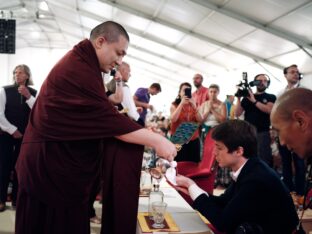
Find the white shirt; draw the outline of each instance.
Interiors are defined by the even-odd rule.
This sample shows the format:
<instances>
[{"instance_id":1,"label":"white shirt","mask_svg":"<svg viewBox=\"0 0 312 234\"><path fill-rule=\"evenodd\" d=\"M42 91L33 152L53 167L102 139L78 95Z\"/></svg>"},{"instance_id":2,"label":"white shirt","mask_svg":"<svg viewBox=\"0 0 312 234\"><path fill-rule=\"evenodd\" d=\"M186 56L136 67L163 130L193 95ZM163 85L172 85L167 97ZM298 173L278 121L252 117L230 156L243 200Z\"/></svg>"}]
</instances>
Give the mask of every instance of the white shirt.
<instances>
[{"instance_id":1,"label":"white shirt","mask_svg":"<svg viewBox=\"0 0 312 234\"><path fill-rule=\"evenodd\" d=\"M249 159L247 159L240 168L236 171L235 172L231 172L231 176L234 181L236 182L239 175L242 169L248 160Z\"/></svg>"},{"instance_id":2,"label":"white shirt","mask_svg":"<svg viewBox=\"0 0 312 234\"><path fill-rule=\"evenodd\" d=\"M202 189L197 185L195 183L191 185L188 189L189 194L193 201L199 196L202 194L207 194L205 195L209 196L207 192ZM235 182L236 181L242 169L248 160L248 158L245 163L236 171L231 173L232 178Z\"/></svg>"},{"instance_id":3,"label":"white shirt","mask_svg":"<svg viewBox=\"0 0 312 234\"><path fill-rule=\"evenodd\" d=\"M135 105L133 98L130 92L130 88L127 86L123 86L123 99L121 103L125 110L126 108L127 110L127 114L128 116L136 121L138 120L140 116Z\"/></svg>"},{"instance_id":4,"label":"white shirt","mask_svg":"<svg viewBox=\"0 0 312 234\"><path fill-rule=\"evenodd\" d=\"M12 124L6 119L5 114L6 96L4 88L0 88L0 128L11 135L17 130L17 127ZM31 96L26 102L30 108L30 110L33 106L36 99L34 96Z\"/></svg>"},{"instance_id":5,"label":"white shirt","mask_svg":"<svg viewBox=\"0 0 312 234\"><path fill-rule=\"evenodd\" d=\"M287 91L292 89L295 88L302 87L303 88L305 87L301 85L300 82L297 82L294 86L290 87L288 85L283 89L278 92L277 97L281 96L281 95Z\"/></svg>"}]
</instances>

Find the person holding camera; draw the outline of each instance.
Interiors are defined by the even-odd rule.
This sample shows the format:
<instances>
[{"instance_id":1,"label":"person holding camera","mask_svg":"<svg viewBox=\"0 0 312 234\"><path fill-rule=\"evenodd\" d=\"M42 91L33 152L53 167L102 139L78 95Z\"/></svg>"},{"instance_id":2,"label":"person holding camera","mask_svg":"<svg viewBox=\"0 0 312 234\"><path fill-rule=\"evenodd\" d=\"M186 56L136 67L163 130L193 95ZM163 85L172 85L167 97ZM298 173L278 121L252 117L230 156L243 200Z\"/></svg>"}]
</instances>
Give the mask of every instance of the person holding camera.
<instances>
[{"instance_id":1,"label":"person holding camera","mask_svg":"<svg viewBox=\"0 0 312 234\"><path fill-rule=\"evenodd\" d=\"M235 116L238 117L244 112L244 119L255 126L257 130L258 152L258 156L263 160L271 167L273 166L273 162L272 151L270 144L270 114L274 103L276 99L276 95L266 93L265 90L269 87L270 81L269 77L265 74L259 74L255 76L254 81L257 85L257 92L254 94L249 87L248 91L248 95L243 97L242 101L240 95L237 99L237 105L235 111Z\"/></svg>"},{"instance_id":2,"label":"person holding camera","mask_svg":"<svg viewBox=\"0 0 312 234\"><path fill-rule=\"evenodd\" d=\"M191 94L191 84L186 82L180 85L179 90L178 96L172 104L170 109L171 117L171 136L175 133L180 124L184 122L202 122L202 117L198 110L194 101ZM192 137L189 143L183 145L182 149L178 152L175 161L187 161L200 162L200 150L199 131L197 130Z\"/></svg>"}]
</instances>

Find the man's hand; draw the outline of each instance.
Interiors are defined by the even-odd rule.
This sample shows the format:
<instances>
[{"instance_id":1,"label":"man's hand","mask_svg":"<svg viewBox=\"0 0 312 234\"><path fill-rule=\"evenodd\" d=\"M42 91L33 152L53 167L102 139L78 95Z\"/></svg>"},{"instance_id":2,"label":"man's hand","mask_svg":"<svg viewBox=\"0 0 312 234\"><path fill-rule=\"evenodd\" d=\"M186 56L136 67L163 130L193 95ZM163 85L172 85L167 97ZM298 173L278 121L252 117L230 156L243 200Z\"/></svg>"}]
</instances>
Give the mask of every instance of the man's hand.
<instances>
[{"instance_id":1,"label":"man's hand","mask_svg":"<svg viewBox=\"0 0 312 234\"><path fill-rule=\"evenodd\" d=\"M118 82L122 81L122 77L120 72L118 71L117 70L114 76L115 81Z\"/></svg>"},{"instance_id":2,"label":"man's hand","mask_svg":"<svg viewBox=\"0 0 312 234\"><path fill-rule=\"evenodd\" d=\"M31 95L28 89L25 85L19 85L18 90L18 92L28 100L31 96Z\"/></svg>"},{"instance_id":3,"label":"man's hand","mask_svg":"<svg viewBox=\"0 0 312 234\"><path fill-rule=\"evenodd\" d=\"M184 95L185 96L182 96L180 104L183 105L186 103L188 103L190 99L188 98L190 97L188 97Z\"/></svg>"},{"instance_id":4,"label":"man's hand","mask_svg":"<svg viewBox=\"0 0 312 234\"><path fill-rule=\"evenodd\" d=\"M23 137L23 136L19 130L16 130L12 135L14 139L19 139Z\"/></svg>"},{"instance_id":5,"label":"man's hand","mask_svg":"<svg viewBox=\"0 0 312 234\"><path fill-rule=\"evenodd\" d=\"M153 105L148 104L147 107L149 109L153 112L154 108Z\"/></svg>"},{"instance_id":6,"label":"man's hand","mask_svg":"<svg viewBox=\"0 0 312 234\"><path fill-rule=\"evenodd\" d=\"M143 108L141 107L136 107L137 111L139 114L143 112Z\"/></svg>"},{"instance_id":7,"label":"man's hand","mask_svg":"<svg viewBox=\"0 0 312 234\"><path fill-rule=\"evenodd\" d=\"M177 186L175 187L177 190L182 192L188 195L189 195L188 188L193 184L195 184L195 182L189 178L181 175L177 175L176 178L176 182Z\"/></svg>"},{"instance_id":8,"label":"man's hand","mask_svg":"<svg viewBox=\"0 0 312 234\"><path fill-rule=\"evenodd\" d=\"M249 94L249 97L246 98L248 98L250 102L255 103L256 101L255 97L252 91L250 89L248 90Z\"/></svg>"}]
</instances>

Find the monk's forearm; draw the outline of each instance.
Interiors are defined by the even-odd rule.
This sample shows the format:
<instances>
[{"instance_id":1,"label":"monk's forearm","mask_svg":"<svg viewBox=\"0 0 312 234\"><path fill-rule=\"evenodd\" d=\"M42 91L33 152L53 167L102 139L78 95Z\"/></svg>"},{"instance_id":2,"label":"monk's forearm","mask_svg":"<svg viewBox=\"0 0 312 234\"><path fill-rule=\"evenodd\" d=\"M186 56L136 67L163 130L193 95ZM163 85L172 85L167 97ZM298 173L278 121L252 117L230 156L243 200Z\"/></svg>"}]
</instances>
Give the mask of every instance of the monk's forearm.
<instances>
[{"instance_id":1,"label":"monk's forearm","mask_svg":"<svg viewBox=\"0 0 312 234\"><path fill-rule=\"evenodd\" d=\"M152 147L154 147L159 141L161 137L160 135L146 129L139 129L139 130L115 137L118 138L120 140L131 143L149 146Z\"/></svg>"},{"instance_id":2,"label":"monk's forearm","mask_svg":"<svg viewBox=\"0 0 312 234\"><path fill-rule=\"evenodd\" d=\"M119 136L115 137L123 141L125 141L131 143L144 145L149 146L155 149L157 155L170 161L172 161L174 157L175 157L177 153L175 145L169 141L169 140L162 136L146 129L139 129L139 130L126 134Z\"/></svg>"}]
</instances>

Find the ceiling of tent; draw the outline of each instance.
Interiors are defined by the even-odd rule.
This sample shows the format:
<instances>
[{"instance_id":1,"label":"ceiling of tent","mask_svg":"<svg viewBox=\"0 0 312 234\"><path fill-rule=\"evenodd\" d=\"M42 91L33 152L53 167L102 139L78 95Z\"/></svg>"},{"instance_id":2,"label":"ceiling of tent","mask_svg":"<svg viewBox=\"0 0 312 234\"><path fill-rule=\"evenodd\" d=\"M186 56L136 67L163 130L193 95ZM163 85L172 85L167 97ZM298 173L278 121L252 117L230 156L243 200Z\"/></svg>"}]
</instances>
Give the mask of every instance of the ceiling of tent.
<instances>
[{"instance_id":1,"label":"ceiling of tent","mask_svg":"<svg viewBox=\"0 0 312 234\"><path fill-rule=\"evenodd\" d=\"M130 43L128 51L127 60L135 71L142 76L149 76L156 80L165 78L166 82L172 85L181 83L186 79L190 80L196 72L204 74L208 77L218 77L232 71L240 71L252 67L258 66L274 75L274 69L279 69L294 63L298 64L302 73L307 74L312 74L311 56L312 52L312 0L306 0L49 0L45 1L33 0L0 0L1 18L11 18L16 19L16 49L25 47L44 48L69 48L82 39L89 37L90 30L98 24L107 20L113 20L118 22L126 28L130 36Z\"/></svg>"}]
</instances>

